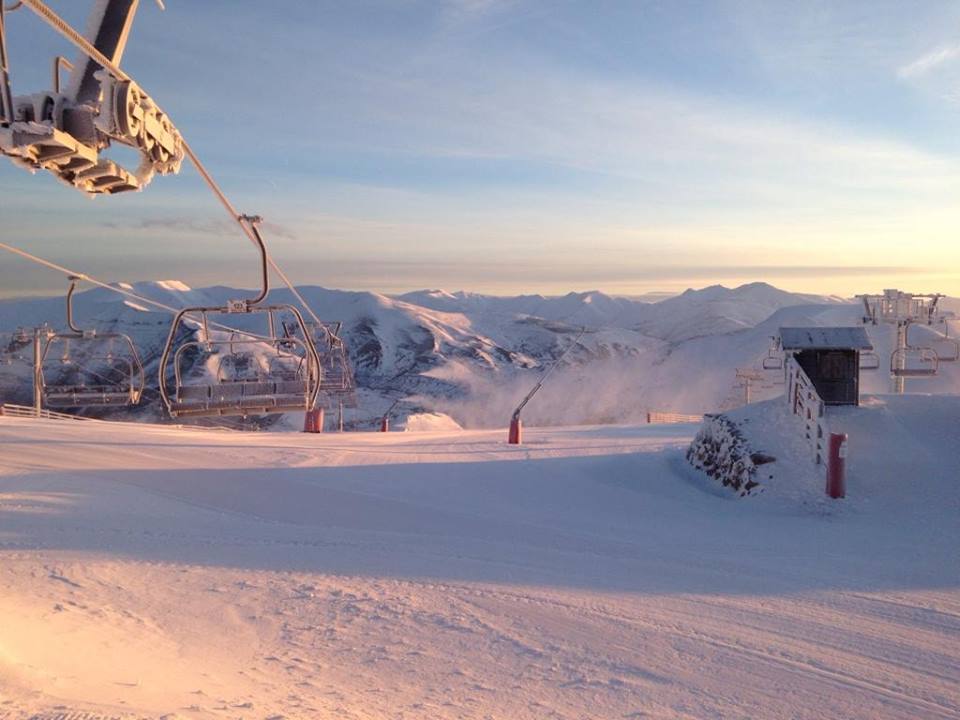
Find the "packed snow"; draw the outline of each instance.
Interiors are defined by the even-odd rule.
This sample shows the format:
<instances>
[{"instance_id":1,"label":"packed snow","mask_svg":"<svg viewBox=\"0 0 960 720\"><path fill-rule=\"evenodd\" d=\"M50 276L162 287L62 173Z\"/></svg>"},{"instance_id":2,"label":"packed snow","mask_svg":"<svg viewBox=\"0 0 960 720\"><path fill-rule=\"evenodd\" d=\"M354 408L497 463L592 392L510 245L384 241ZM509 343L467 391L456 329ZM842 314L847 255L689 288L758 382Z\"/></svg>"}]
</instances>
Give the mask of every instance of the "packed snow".
<instances>
[{"instance_id":1,"label":"packed snow","mask_svg":"<svg viewBox=\"0 0 960 720\"><path fill-rule=\"evenodd\" d=\"M798 463L759 495L740 499L688 467L682 458L696 425L527 429L524 446L506 446L503 430L402 433L244 433L129 424L0 418L0 718L699 718L955 718L960 704L960 570L956 560L960 397L872 397L863 408L838 414L851 434L847 500L827 501L815 466ZM771 454L789 451L771 432ZM772 404L740 412L772 412Z\"/></svg>"}]
</instances>

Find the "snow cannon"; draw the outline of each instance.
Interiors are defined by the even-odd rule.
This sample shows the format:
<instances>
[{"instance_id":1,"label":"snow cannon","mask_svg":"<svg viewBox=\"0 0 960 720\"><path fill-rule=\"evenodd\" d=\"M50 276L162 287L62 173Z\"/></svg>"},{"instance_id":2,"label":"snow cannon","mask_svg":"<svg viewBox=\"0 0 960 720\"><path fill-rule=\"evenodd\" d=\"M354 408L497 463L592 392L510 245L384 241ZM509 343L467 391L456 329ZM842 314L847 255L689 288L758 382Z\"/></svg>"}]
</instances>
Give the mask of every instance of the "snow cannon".
<instances>
[{"instance_id":1,"label":"snow cannon","mask_svg":"<svg viewBox=\"0 0 960 720\"><path fill-rule=\"evenodd\" d=\"M394 409L398 404L399 404L400 400L399 398L393 402L381 418L379 432L388 432L390 427L390 423L389 418Z\"/></svg>"},{"instance_id":2,"label":"snow cannon","mask_svg":"<svg viewBox=\"0 0 960 720\"><path fill-rule=\"evenodd\" d=\"M319 433L323 432L324 420L324 411L323 407L305 411L304 422L304 427L303 432L310 433Z\"/></svg>"},{"instance_id":3,"label":"snow cannon","mask_svg":"<svg viewBox=\"0 0 960 720\"><path fill-rule=\"evenodd\" d=\"M522 422L518 413L515 413L510 422L508 437L508 444L514 445L518 445L522 444Z\"/></svg>"},{"instance_id":4,"label":"snow cannon","mask_svg":"<svg viewBox=\"0 0 960 720\"><path fill-rule=\"evenodd\" d=\"M580 330L575 339L541 376L537 382L515 409L511 418L508 436L508 444L518 445L522 444L522 423L520 416L523 409L541 388L545 382L572 349L578 345L579 341L586 331L585 325Z\"/></svg>"}]
</instances>

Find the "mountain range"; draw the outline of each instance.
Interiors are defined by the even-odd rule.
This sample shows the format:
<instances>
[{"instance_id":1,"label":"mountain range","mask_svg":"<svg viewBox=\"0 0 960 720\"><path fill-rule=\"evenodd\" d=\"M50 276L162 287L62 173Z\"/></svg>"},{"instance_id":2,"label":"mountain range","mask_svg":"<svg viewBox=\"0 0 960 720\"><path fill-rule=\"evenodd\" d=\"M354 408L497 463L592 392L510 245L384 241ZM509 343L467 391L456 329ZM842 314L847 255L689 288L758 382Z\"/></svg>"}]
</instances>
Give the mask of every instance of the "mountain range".
<instances>
[{"instance_id":1,"label":"mountain range","mask_svg":"<svg viewBox=\"0 0 960 720\"><path fill-rule=\"evenodd\" d=\"M464 427L496 427L506 422L512 409L553 362L570 349L561 366L523 415L532 424L575 424L639 421L651 410L701 414L740 403L745 394L736 377L737 368L759 368L779 325L856 324L862 314L858 303L830 297L786 292L762 282L731 288L713 285L655 302L610 296L598 291L571 293L561 296L524 295L506 297L428 289L394 296L302 286L298 290L324 322L340 322L357 383L357 408L347 414L347 427L372 427L392 404L395 421L427 413L445 414ZM74 315L82 326L127 333L134 339L147 370L148 386L156 387L157 364L169 331L170 314L101 287L76 294ZM223 306L246 291L220 286L192 289L176 280L117 286L139 297L172 307ZM64 299L31 297L0 300L0 334L45 323L57 328L64 327ZM0 369L0 395L9 402L30 401L29 366L8 360ZM752 399L779 393L777 372L766 372L750 382ZM147 392L142 408L117 412L155 421L163 416L155 393ZM956 376L951 367L942 376L916 385L916 389L956 389ZM290 290L277 288L268 296L269 303L294 303ZM884 349L891 344L887 327L869 328ZM887 377L867 378L865 389L885 392ZM239 329L250 330L254 319L239 315L229 318Z\"/></svg>"}]
</instances>

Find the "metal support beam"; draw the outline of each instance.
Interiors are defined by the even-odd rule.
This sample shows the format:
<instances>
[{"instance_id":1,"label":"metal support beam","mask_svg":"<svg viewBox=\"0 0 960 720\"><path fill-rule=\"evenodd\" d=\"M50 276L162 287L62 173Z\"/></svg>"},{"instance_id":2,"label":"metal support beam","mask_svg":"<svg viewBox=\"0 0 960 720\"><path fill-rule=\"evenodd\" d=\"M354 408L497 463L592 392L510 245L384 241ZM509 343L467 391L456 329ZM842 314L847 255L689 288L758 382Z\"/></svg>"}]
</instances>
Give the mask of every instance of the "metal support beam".
<instances>
[{"instance_id":1,"label":"metal support beam","mask_svg":"<svg viewBox=\"0 0 960 720\"><path fill-rule=\"evenodd\" d=\"M14 121L14 113L9 73L9 63L6 43L5 24L3 0L0 0L0 124L8 124Z\"/></svg>"},{"instance_id":2,"label":"metal support beam","mask_svg":"<svg viewBox=\"0 0 960 720\"><path fill-rule=\"evenodd\" d=\"M86 33L87 38L100 53L114 66L119 66L139 2L139 0L97 0L88 19ZM81 53L76 62L66 92L67 96L79 103L96 103L99 99L102 85L93 75L102 69L102 65L85 53Z\"/></svg>"},{"instance_id":3,"label":"metal support beam","mask_svg":"<svg viewBox=\"0 0 960 720\"><path fill-rule=\"evenodd\" d=\"M34 329L33 346L33 403L36 416L40 417L42 410L42 391L41 368L41 328L38 327Z\"/></svg>"}]
</instances>

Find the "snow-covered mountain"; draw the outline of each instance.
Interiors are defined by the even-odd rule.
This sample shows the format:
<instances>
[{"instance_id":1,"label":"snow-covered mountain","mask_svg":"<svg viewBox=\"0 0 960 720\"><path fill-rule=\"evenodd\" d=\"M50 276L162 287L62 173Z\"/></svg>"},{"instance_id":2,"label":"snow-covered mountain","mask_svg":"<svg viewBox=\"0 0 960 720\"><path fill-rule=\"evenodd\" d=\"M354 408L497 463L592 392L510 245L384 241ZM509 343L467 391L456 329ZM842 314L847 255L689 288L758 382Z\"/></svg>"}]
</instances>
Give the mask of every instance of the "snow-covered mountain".
<instances>
[{"instance_id":1,"label":"snow-covered mountain","mask_svg":"<svg viewBox=\"0 0 960 720\"><path fill-rule=\"evenodd\" d=\"M436 310L481 316L528 315L552 321L591 327L612 327L636 330L653 337L674 341L751 327L761 321L780 308L805 304L830 302L832 298L786 292L765 283L756 282L731 289L718 285L697 290L689 289L680 295L653 303L609 296L598 291L573 292L557 297L526 295L511 297L497 297L461 292L451 293L441 290L424 290L397 296L404 302Z\"/></svg>"},{"instance_id":2,"label":"snow-covered mountain","mask_svg":"<svg viewBox=\"0 0 960 720\"><path fill-rule=\"evenodd\" d=\"M653 303L590 292L553 297L534 295L499 297L459 292L421 291L393 297L369 292L349 292L309 286L298 288L318 315L327 322L341 322L358 384L358 407L347 420L356 427L370 426L397 399L397 417L424 412L446 413L467 427L501 426L542 371L576 341L561 367L523 416L531 424L622 422L640 419L649 410L700 413L735 404L742 391L734 387L736 368L758 368L779 325L856 324L860 318L860 305L831 298L789 293L759 282L734 288L712 286ZM79 324L128 333L134 339L146 366L149 386L155 386L158 361L169 329L170 313L100 288L77 294L74 311ZM221 306L246 292L223 286L193 289L175 281L128 284L122 289L170 307ZM0 300L0 334L45 323L59 328L64 326L63 298L29 298ZM0 394L9 401L29 400L30 368L20 360L0 365ZM936 392L960 388L954 367L931 381L912 381L912 390ZM752 384L752 397L760 398L780 392L774 371ZM145 405L134 413L149 420L162 417L155 392L146 392ZM869 328L884 358L892 343L888 327ZM864 380L865 390L885 391L889 378L882 372ZM280 288L269 295L271 303L294 303L290 291ZM250 331L254 319L236 315L229 322ZM8 335L0 339L0 349L7 347Z\"/></svg>"}]
</instances>

